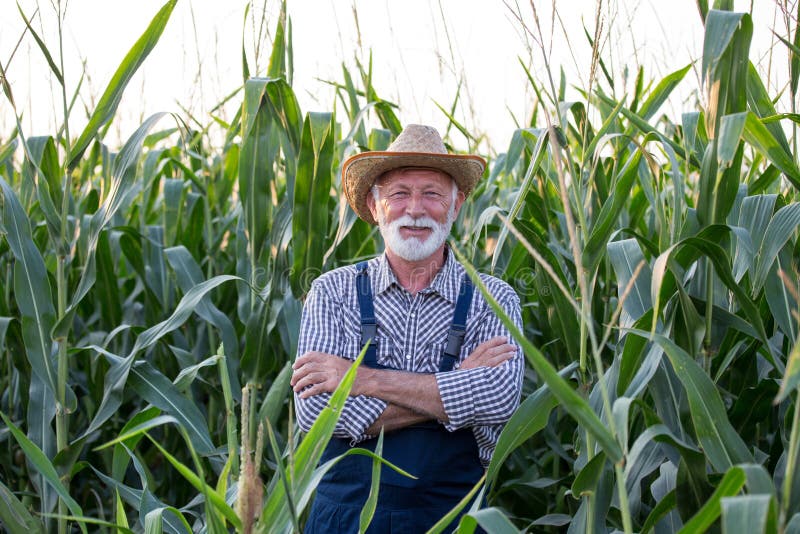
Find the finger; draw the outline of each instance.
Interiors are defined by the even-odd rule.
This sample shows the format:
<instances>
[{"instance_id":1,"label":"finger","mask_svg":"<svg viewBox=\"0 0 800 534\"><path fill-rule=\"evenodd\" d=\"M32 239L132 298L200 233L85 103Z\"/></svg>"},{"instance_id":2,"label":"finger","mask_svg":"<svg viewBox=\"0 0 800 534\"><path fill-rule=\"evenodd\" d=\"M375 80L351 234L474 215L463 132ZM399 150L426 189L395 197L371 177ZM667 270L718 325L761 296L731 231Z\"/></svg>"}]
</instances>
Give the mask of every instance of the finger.
<instances>
[{"instance_id":1,"label":"finger","mask_svg":"<svg viewBox=\"0 0 800 534\"><path fill-rule=\"evenodd\" d=\"M504 362L516 355L516 346L508 344L504 344L498 347L494 347L473 360L473 366L488 366L492 367Z\"/></svg>"},{"instance_id":2,"label":"finger","mask_svg":"<svg viewBox=\"0 0 800 534\"><path fill-rule=\"evenodd\" d=\"M320 370L317 364L312 362L304 364L293 372L292 377L290 381L290 385L294 385L305 377L311 373L317 372Z\"/></svg>"},{"instance_id":3,"label":"finger","mask_svg":"<svg viewBox=\"0 0 800 534\"><path fill-rule=\"evenodd\" d=\"M297 392L305 390L308 388L314 389L318 393L311 393L315 394L327 391L331 391L330 386L331 381L327 374L323 373L311 373L300 381L294 386L294 390Z\"/></svg>"},{"instance_id":4,"label":"finger","mask_svg":"<svg viewBox=\"0 0 800 534\"><path fill-rule=\"evenodd\" d=\"M293 389L295 392L299 392L309 386L313 385L321 379L317 378L315 379L316 374L310 374L310 373L298 380L293 385Z\"/></svg>"},{"instance_id":5,"label":"finger","mask_svg":"<svg viewBox=\"0 0 800 534\"><path fill-rule=\"evenodd\" d=\"M498 355L507 353L508 352L512 352L516 350L516 346L506 343L504 343L493 347L487 350L485 354L486 357L494 357Z\"/></svg>"},{"instance_id":6,"label":"finger","mask_svg":"<svg viewBox=\"0 0 800 534\"><path fill-rule=\"evenodd\" d=\"M500 365L513 358L516 352L506 352L501 354L500 354L491 358L487 361L487 366L491 367L495 367Z\"/></svg>"},{"instance_id":7,"label":"finger","mask_svg":"<svg viewBox=\"0 0 800 534\"><path fill-rule=\"evenodd\" d=\"M292 375L291 379L290 380L290 385L293 386L302 378L301 374L297 371L295 371Z\"/></svg>"},{"instance_id":8,"label":"finger","mask_svg":"<svg viewBox=\"0 0 800 534\"><path fill-rule=\"evenodd\" d=\"M508 339L504 336L496 336L480 344L476 347L476 351L479 350L484 351L503 344L507 343Z\"/></svg>"},{"instance_id":9,"label":"finger","mask_svg":"<svg viewBox=\"0 0 800 534\"><path fill-rule=\"evenodd\" d=\"M293 369L296 369L306 364L314 362L324 362L328 358L334 355L316 351L308 351L296 359L292 366Z\"/></svg>"},{"instance_id":10,"label":"finger","mask_svg":"<svg viewBox=\"0 0 800 534\"><path fill-rule=\"evenodd\" d=\"M316 386L314 386L303 391L299 392L298 397L301 399L306 399L319 393L316 390Z\"/></svg>"},{"instance_id":11,"label":"finger","mask_svg":"<svg viewBox=\"0 0 800 534\"><path fill-rule=\"evenodd\" d=\"M508 337L504 335L497 335L499 336L494 336L483 342L484 343L501 343L506 342L508 341Z\"/></svg>"},{"instance_id":12,"label":"finger","mask_svg":"<svg viewBox=\"0 0 800 534\"><path fill-rule=\"evenodd\" d=\"M312 361L313 357L313 353L305 353L297 358L291 367L295 370Z\"/></svg>"},{"instance_id":13,"label":"finger","mask_svg":"<svg viewBox=\"0 0 800 534\"><path fill-rule=\"evenodd\" d=\"M325 382L321 383L315 384L312 386L299 393L299 396L302 400L312 396L325 393L333 391L327 387Z\"/></svg>"},{"instance_id":14,"label":"finger","mask_svg":"<svg viewBox=\"0 0 800 534\"><path fill-rule=\"evenodd\" d=\"M490 351L507 343L507 338L504 336L496 336L482 343L476 347L472 354L476 357L480 357Z\"/></svg>"}]
</instances>

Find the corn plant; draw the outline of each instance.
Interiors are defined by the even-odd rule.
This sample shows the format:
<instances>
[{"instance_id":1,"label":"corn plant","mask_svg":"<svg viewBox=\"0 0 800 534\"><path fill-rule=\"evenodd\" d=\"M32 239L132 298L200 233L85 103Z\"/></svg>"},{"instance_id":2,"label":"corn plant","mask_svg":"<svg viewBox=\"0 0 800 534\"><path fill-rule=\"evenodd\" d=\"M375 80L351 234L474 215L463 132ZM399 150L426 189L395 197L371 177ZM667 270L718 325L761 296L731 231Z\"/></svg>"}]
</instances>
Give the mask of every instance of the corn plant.
<instances>
[{"instance_id":1,"label":"corn plant","mask_svg":"<svg viewBox=\"0 0 800 534\"><path fill-rule=\"evenodd\" d=\"M797 449L792 361L797 350L797 283L798 167L780 122L791 117L777 113L747 55L753 26L747 14L702 10L706 30L702 69L707 107L684 114L677 125L664 116L652 125L658 107L689 69L679 69L645 93L639 83L630 107L613 99L598 85L584 103L561 103L552 113L552 127L523 129L512 142L498 175L525 176L516 194L507 199L501 224L494 223L494 206L474 215L472 234L493 234L500 245L513 233L517 240L495 254L495 261L520 291L534 294L525 320L532 332L517 334L542 386L529 395L505 430L488 473L497 501L529 528L567 527L570 532L592 532L612 527L626 531L704 531L716 524L729 531L767 532L793 531L798 523L794 494ZM587 104L600 114L597 127L588 122Z\"/></svg>"},{"instance_id":2,"label":"corn plant","mask_svg":"<svg viewBox=\"0 0 800 534\"><path fill-rule=\"evenodd\" d=\"M229 98L241 104L231 119L158 114L145 120L117 151L104 140L129 79L154 49L176 3L169 0L129 51L77 137L69 128L77 88L65 86L63 60L24 12L20 21L60 84L63 123L54 136L27 137L20 123L0 143L0 387L0 456L0 524L9 531L97 530L132 532L299 532L318 481L333 462L317 466L353 377L352 371L310 433L302 436L293 421L289 382L304 294L318 273L373 256L382 248L378 233L347 208L339 178L343 160L361 150L382 150L402 129L402 110L379 95L370 60L343 68L330 112L302 113L294 90L290 9L282 3L266 68L251 68L243 45L243 78ZM462 209L451 237L451 248L470 271L489 270L515 287L523 303L524 331L512 330L528 361L521 406L505 428L486 475L470 495L482 495L456 526L451 520L469 503L466 499L431 530L487 531L792 532L800 530L798 451L800 447L798 273L800 208L794 108L779 113L748 53L754 27L748 14L732 12L728 2L698 3L705 36L701 65L703 103L673 119L658 112L687 75L688 65L649 85L640 70L630 98L618 98L601 53L593 56L592 72L603 75L566 102L562 87L528 78L539 100L527 124L515 131L507 150L490 159L487 174ZM800 67L797 26L780 37L791 55L789 91L794 101ZM440 106L450 132L477 143L457 116L458 91L451 107ZM374 491L360 517L365 531L376 505ZM380 445L373 457L373 488L380 482ZM16 106L5 72L0 72L5 99Z\"/></svg>"}]
</instances>

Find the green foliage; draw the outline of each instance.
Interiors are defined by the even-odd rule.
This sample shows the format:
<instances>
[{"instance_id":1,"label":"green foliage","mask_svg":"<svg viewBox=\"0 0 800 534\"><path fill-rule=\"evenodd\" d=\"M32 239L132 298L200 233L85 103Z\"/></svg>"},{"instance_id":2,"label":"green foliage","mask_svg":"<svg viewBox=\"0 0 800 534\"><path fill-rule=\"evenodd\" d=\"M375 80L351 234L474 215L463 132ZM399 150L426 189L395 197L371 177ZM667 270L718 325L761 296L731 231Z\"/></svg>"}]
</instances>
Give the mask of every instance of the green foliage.
<instances>
[{"instance_id":1,"label":"green foliage","mask_svg":"<svg viewBox=\"0 0 800 534\"><path fill-rule=\"evenodd\" d=\"M355 365L309 434L300 437L293 421L290 362L295 356L303 298L320 272L371 256L382 248L378 234L347 207L339 179L342 161L360 149L383 150L402 128L397 106L379 96L370 61L343 70L335 112L302 113L292 83L291 18L282 2L266 76L245 79L240 111L229 124L211 117L200 132L160 114L147 118L116 153L102 142L128 82L155 47L176 3L167 2L124 58L76 141L70 138L68 106L58 135L27 138L19 127L0 147L0 386L0 445L0 523L6 530L40 532L97 527L139 532L291 531L301 529L316 484L338 459L317 465L354 376ZM528 76L540 100L526 128L517 129L506 151L490 157L487 174L464 206L452 234L452 248L473 274L489 270L512 285L521 297L524 329L519 332L487 295L522 347L528 362L521 405L503 431L486 477L470 495L487 495L464 514L457 531L554 531L732 531L793 532L800 524L800 426L799 205L794 109L782 113L748 57L753 28L751 18L719 2L697 2L706 33L700 70L705 104L672 119L658 112L690 70L687 65L650 84L640 68L630 104L616 94L602 57L596 59L606 78L583 92L584 101L563 102L565 80L553 95ZM23 15L23 21L66 95L65 78L50 51L54 49ZM780 38L791 52L790 92L797 92L798 30ZM450 129L480 147L457 115L456 104L440 107ZM441 532L471 500L466 498L432 529ZM376 491L362 513L362 528L370 522ZM378 484L381 447L369 455ZM4 93L12 104L10 85L1 71Z\"/></svg>"}]
</instances>

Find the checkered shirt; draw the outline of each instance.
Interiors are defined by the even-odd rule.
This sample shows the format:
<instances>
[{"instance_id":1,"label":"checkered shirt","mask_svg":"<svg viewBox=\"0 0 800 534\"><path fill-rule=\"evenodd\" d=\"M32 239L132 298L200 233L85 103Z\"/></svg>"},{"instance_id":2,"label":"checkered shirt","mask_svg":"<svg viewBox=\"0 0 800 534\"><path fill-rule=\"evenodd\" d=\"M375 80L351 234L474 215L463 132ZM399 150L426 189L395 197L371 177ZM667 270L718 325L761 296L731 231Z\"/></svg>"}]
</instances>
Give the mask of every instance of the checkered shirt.
<instances>
[{"instance_id":1,"label":"checkered shirt","mask_svg":"<svg viewBox=\"0 0 800 534\"><path fill-rule=\"evenodd\" d=\"M469 426L474 432L482 465L487 466L504 424L519 404L524 363L521 348L511 360L498 366L438 372L439 362L446 344L464 269L448 250L445 263L429 287L420 291L414 297L399 284L384 254L369 261L368 268L377 323L377 359L379 364L405 371L435 374L444 408L449 420L444 426L449 432ZM304 306L298 346L298 356L310 351L320 351L354 360L360 354L360 315L356 287L356 267L348 266L325 273L314 281ZM334 432L335 437L350 439L353 444L372 437L365 432L387 407L387 401L361 395L348 398ZM467 318L466 333L458 361L462 361L481 343L497 335L511 336L476 287ZM481 274L481 280L517 326L521 329L521 317L518 296L508 284L492 276ZM329 400L331 395L327 393L301 399L295 394L296 417L300 428L307 432Z\"/></svg>"}]
</instances>

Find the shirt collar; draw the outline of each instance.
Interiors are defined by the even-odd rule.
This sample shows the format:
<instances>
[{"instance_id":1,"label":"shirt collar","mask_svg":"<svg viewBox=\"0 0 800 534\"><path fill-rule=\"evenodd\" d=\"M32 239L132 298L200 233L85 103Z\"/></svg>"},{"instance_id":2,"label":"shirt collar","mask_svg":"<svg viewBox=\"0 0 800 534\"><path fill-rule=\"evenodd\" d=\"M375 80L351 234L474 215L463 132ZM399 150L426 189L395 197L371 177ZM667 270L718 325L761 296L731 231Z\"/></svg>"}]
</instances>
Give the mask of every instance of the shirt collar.
<instances>
[{"instance_id":1,"label":"shirt collar","mask_svg":"<svg viewBox=\"0 0 800 534\"><path fill-rule=\"evenodd\" d=\"M458 295L463 268L456 260L453 253L447 245L445 248L445 261L442 267L433 280L430 286L420 291L420 293L436 293L452 303L456 302ZM381 293L385 291L394 284L401 287L395 275L390 266L385 251L378 259L376 278L376 286L377 293Z\"/></svg>"},{"instance_id":2,"label":"shirt collar","mask_svg":"<svg viewBox=\"0 0 800 534\"><path fill-rule=\"evenodd\" d=\"M391 285L395 284L401 287L395 275L390 266L385 252L378 257L376 280L376 289L377 293L382 293L388 289Z\"/></svg>"}]
</instances>

